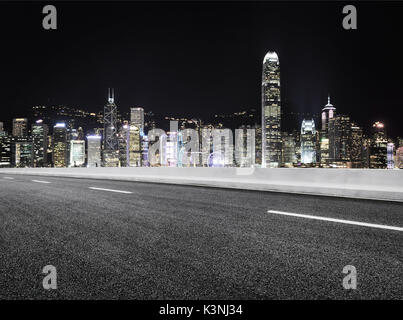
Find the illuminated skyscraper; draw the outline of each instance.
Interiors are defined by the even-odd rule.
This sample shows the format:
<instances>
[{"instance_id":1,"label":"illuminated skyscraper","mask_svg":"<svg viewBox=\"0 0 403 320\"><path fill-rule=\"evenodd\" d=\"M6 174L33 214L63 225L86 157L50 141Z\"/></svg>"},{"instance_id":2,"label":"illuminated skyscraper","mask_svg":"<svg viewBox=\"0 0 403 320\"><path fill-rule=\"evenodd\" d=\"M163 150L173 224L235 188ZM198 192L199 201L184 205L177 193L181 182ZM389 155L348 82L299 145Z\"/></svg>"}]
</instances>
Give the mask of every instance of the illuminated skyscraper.
<instances>
[{"instance_id":1,"label":"illuminated skyscraper","mask_svg":"<svg viewBox=\"0 0 403 320\"><path fill-rule=\"evenodd\" d=\"M32 126L32 137L33 147L34 163L34 167L47 167L47 145L48 125L44 124L42 120L37 120Z\"/></svg>"},{"instance_id":2,"label":"illuminated skyscraper","mask_svg":"<svg viewBox=\"0 0 403 320\"><path fill-rule=\"evenodd\" d=\"M57 123L53 129L53 136L52 140L53 148L52 156L53 160L53 167L67 167L68 162L67 151L68 151L67 144L67 129L65 123Z\"/></svg>"},{"instance_id":3,"label":"illuminated skyscraper","mask_svg":"<svg viewBox=\"0 0 403 320\"><path fill-rule=\"evenodd\" d=\"M375 122L373 125L374 132L371 140L370 153L370 168L387 168L387 146L388 142L384 126L384 124L380 122Z\"/></svg>"},{"instance_id":4,"label":"illuminated skyscraper","mask_svg":"<svg viewBox=\"0 0 403 320\"><path fill-rule=\"evenodd\" d=\"M370 168L370 156L371 142L371 138L370 138L365 135L363 135L362 154L362 162L363 168Z\"/></svg>"},{"instance_id":5,"label":"illuminated skyscraper","mask_svg":"<svg viewBox=\"0 0 403 320\"><path fill-rule=\"evenodd\" d=\"M134 125L130 125L129 132L129 166L132 167L137 167L141 166L142 153L141 152L141 143L140 128Z\"/></svg>"},{"instance_id":6,"label":"illuminated skyscraper","mask_svg":"<svg viewBox=\"0 0 403 320\"><path fill-rule=\"evenodd\" d=\"M281 123L281 107L280 84L280 68L278 55L274 52L268 52L265 56L263 61L262 84L262 167L280 167L282 158L281 154L282 150Z\"/></svg>"},{"instance_id":7,"label":"illuminated skyscraper","mask_svg":"<svg viewBox=\"0 0 403 320\"><path fill-rule=\"evenodd\" d=\"M282 132L282 163L284 167L292 167L297 163L296 152L295 138L293 135L286 132Z\"/></svg>"},{"instance_id":8,"label":"illuminated skyscraper","mask_svg":"<svg viewBox=\"0 0 403 320\"><path fill-rule=\"evenodd\" d=\"M394 155L395 157L394 153L395 147L394 143L388 143L387 146L387 169L394 169L395 166Z\"/></svg>"},{"instance_id":9,"label":"illuminated skyscraper","mask_svg":"<svg viewBox=\"0 0 403 320\"><path fill-rule=\"evenodd\" d=\"M10 167L11 165L11 142L12 138L5 131L1 131L3 132L0 132L0 168L3 167Z\"/></svg>"},{"instance_id":10,"label":"illuminated skyscraper","mask_svg":"<svg viewBox=\"0 0 403 320\"><path fill-rule=\"evenodd\" d=\"M142 144L141 148L142 152L142 166L144 166L148 167L150 164L149 165L148 152L148 136L144 134L141 137Z\"/></svg>"},{"instance_id":11,"label":"illuminated skyscraper","mask_svg":"<svg viewBox=\"0 0 403 320\"><path fill-rule=\"evenodd\" d=\"M124 122L120 129L119 130L118 136L119 148L119 159L120 165L121 167L125 167L129 166L129 146L130 128L129 130L130 125L129 125L128 121L124 121Z\"/></svg>"},{"instance_id":12,"label":"illuminated skyscraper","mask_svg":"<svg viewBox=\"0 0 403 320\"><path fill-rule=\"evenodd\" d=\"M337 115L329 119L328 125L329 147L329 163L335 166L342 167L347 167L349 162L351 161L351 124L350 117L346 115Z\"/></svg>"},{"instance_id":13,"label":"illuminated skyscraper","mask_svg":"<svg viewBox=\"0 0 403 320\"><path fill-rule=\"evenodd\" d=\"M15 137L24 137L28 135L27 130L28 120L25 118L16 118L12 120L14 121L13 122L12 135Z\"/></svg>"},{"instance_id":14,"label":"illuminated skyscraper","mask_svg":"<svg viewBox=\"0 0 403 320\"><path fill-rule=\"evenodd\" d=\"M328 132L328 128L329 120L333 118L334 117L336 112L336 108L330 103L330 94L328 97L328 103L324 107L322 110L322 114L321 118L322 120L322 124L321 131L324 132Z\"/></svg>"},{"instance_id":15,"label":"illuminated skyscraper","mask_svg":"<svg viewBox=\"0 0 403 320\"><path fill-rule=\"evenodd\" d=\"M364 145L363 138L363 133L362 129L353 123L352 122L351 129L351 147L350 145L351 159L352 167L355 168L359 168L364 167L363 158Z\"/></svg>"},{"instance_id":16,"label":"illuminated skyscraper","mask_svg":"<svg viewBox=\"0 0 403 320\"><path fill-rule=\"evenodd\" d=\"M104 145L103 156L103 163L105 167L115 167L119 165L119 150L118 146L117 113L117 107L114 101L114 89L108 91L108 103L104 107L104 137L103 141Z\"/></svg>"},{"instance_id":17,"label":"illuminated skyscraper","mask_svg":"<svg viewBox=\"0 0 403 320\"><path fill-rule=\"evenodd\" d=\"M300 138L301 144L301 164L316 164L316 131L315 124L314 120L307 120L303 119L301 127L301 134Z\"/></svg>"},{"instance_id":18,"label":"illuminated skyscraper","mask_svg":"<svg viewBox=\"0 0 403 320\"><path fill-rule=\"evenodd\" d=\"M88 148L88 156L87 167L100 167L101 165L101 136L99 135L90 135L92 136L87 136Z\"/></svg>"},{"instance_id":19,"label":"illuminated skyscraper","mask_svg":"<svg viewBox=\"0 0 403 320\"><path fill-rule=\"evenodd\" d=\"M83 140L71 140L70 143L70 157L69 166L72 167L80 167L84 165L85 161L85 141Z\"/></svg>"},{"instance_id":20,"label":"illuminated skyscraper","mask_svg":"<svg viewBox=\"0 0 403 320\"><path fill-rule=\"evenodd\" d=\"M330 96L328 96L328 103L326 104L322 110L322 115L321 117L322 121L322 125L320 135L320 162L321 166L325 166L325 167L329 166L329 149L330 145L329 132L329 123L330 119L334 118L336 112L336 108L330 103Z\"/></svg>"},{"instance_id":21,"label":"illuminated skyscraper","mask_svg":"<svg viewBox=\"0 0 403 320\"><path fill-rule=\"evenodd\" d=\"M22 168L29 167L33 167L33 145L32 141L27 137L13 137L11 145L11 156L12 160L11 162L14 167Z\"/></svg>"},{"instance_id":22,"label":"illuminated skyscraper","mask_svg":"<svg viewBox=\"0 0 403 320\"><path fill-rule=\"evenodd\" d=\"M167 132L166 151L166 165L170 167L175 167L179 165L177 164L182 162L178 160L179 156L178 147L178 129L175 130Z\"/></svg>"},{"instance_id":23,"label":"illuminated skyscraper","mask_svg":"<svg viewBox=\"0 0 403 320\"><path fill-rule=\"evenodd\" d=\"M129 109L131 109L130 118L130 124L139 128L139 130L144 132L144 109L141 107L133 107Z\"/></svg>"}]
</instances>

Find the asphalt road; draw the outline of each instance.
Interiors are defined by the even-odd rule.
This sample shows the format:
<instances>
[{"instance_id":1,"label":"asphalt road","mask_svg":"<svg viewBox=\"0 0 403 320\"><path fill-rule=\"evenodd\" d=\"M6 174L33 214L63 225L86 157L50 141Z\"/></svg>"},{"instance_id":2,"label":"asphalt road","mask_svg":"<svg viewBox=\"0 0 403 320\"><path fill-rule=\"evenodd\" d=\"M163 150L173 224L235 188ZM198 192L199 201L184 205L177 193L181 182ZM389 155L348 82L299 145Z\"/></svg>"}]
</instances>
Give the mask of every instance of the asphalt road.
<instances>
[{"instance_id":1,"label":"asphalt road","mask_svg":"<svg viewBox=\"0 0 403 320\"><path fill-rule=\"evenodd\" d=\"M277 193L100 180L11 175L0 174L0 299L334 299L403 299L403 232L398 229L383 229L376 226L355 225L273 213L268 210L309 215L403 228L403 203L335 198ZM57 290L44 290L42 268L48 264L57 267ZM351 264L357 269L357 290L343 289L343 268ZM90 188L113 189L123 193Z\"/></svg>"}]
</instances>

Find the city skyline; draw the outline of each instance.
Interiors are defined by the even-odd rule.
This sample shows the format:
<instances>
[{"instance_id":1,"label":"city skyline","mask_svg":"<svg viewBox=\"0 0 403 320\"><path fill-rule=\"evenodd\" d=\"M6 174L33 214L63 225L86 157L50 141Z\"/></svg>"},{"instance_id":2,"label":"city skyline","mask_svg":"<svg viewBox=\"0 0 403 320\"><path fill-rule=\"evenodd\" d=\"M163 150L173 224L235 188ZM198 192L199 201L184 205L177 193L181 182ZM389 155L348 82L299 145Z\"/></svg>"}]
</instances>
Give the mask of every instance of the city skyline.
<instances>
[{"instance_id":1,"label":"city skyline","mask_svg":"<svg viewBox=\"0 0 403 320\"><path fill-rule=\"evenodd\" d=\"M4 129L4 123L0 121L0 167L103 167L186 166L218 167L226 166L274 168L283 167L358 168L391 169L403 167L403 137L388 137L384 123L378 121L373 123L371 133L367 134L349 115L338 113L329 96L326 104L322 109L320 130L316 130L315 120L304 118L299 129L295 129L290 133L281 130L280 74L278 54L270 50L264 57L262 69L262 87L261 126L257 124L258 116L244 112L233 114L248 119L252 116L252 121L230 123L229 128L219 121L207 123L197 119L179 119L164 117L166 123L169 119L169 132L157 128L157 122L150 111L150 118L145 121L145 112L143 107L130 107L130 113L126 113L127 119L122 117L115 102L114 88L108 88L108 95L103 114L93 114L71 108L38 106L33 107L34 118L17 118L12 120L12 130L9 135ZM88 116L92 116L92 124L87 123L82 127L83 122ZM84 119L77 123L77 116ZM65 119L60 121L59 115Z\"/></svg>"},{"instance_id":2,"label":"city skyline","mask_svg":"<svg viewBox=\"0 0 403 320\"><path fill-rule=\"evenodd\" d=\"M106 87L117 87L116 98L123 107L139 105L158 114L199 118L204 118L213 113L226 114L247 109L260 109L260 91L261 61L268 50L275 50L282 58L282 109L284 113L316 114L330 92L340 112L348 114L365 128L369 128L376 121L383 121L393 137L401 135L399 122L402 112L399 92L402 85L398 53L395 49L395 40L386 31L401 21L392 18L397 15L402 5L390 4L381 7L368 3L358 5L360 29L351 31L345 30L341 27L342 5L337 3L294 4L292 7L278 3L185 4L125 3L115 6L111 14L107 3L100 5L96 15L91 14L91 4L60 3L56 6L63 15L58 31L46 33L42 28L26 28L33 23L40 6L35 3L20 7L25 20L15 28L21 41L17 42L4 33L5 41L9 44L5 57L1 62L3 75L0 86L7 94L3 95L3 106L0 110L0 118L7 123L10 119L22 117L35 105L65 105L95 112L103 108ZM100 27L105 18L110 22L108 28ZM287 15L293 23L284 23L282 15ZM375 25L370 23L374 17L381 20ZM303 17L299 15L301 5L306 13ZM289 131L288 122L283 122L285 131ZM32 52L33 43L41 50ZM267 12L267 18L262 18L262 12ZM374 37L378 42L374 48Z\"/></svg>"}]
</instances>

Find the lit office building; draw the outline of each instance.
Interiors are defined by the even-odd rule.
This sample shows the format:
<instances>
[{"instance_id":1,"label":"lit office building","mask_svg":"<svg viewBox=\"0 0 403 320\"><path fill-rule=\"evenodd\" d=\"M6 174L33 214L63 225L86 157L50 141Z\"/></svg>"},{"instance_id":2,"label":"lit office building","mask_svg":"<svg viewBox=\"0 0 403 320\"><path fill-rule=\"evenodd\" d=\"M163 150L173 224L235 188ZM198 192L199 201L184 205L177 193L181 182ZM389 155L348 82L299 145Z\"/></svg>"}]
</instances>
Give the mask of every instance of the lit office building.
<instances>
[{"instance_id":1,"label":"lit office building","mask_svg":"<svg viewBox=\"0 0 403 320\"><path fill-rule=\"evenodd\" d=\"M370 168L370 156L371 142L371 138L370 138L365 135L363 135L362 154L362 164L363 168Z\"/></svg>"},{"instance_id":2,"label":"lit office building","mask_svg":"<svg viewBox=\"0 0 403 320\"><path fill-rule=\"evenodd\" d=\"M113 89L108 92L108 103L104 107L104 137L103 141L104 145L103 154L103 165L106 167L115 167L119 166L119 154L118 137L117 124L118 120L117 107L114 101L114 93Z\"/></svg>"},{"instance_id":3,"label":"lit office building","mask_svg":"<svg viewBox=\"0 0 403 320\"><path fill-rule=\"evenodd\" d=\"M351 124L350 117L345 115L337 115L329 119L328 127L329 145L329 162L332 166L341 167L347 167L349 162L351 161L350 143L351 135Z\"/></svg>"},{"instance_id":4,"label":"lit office building","mask_svg":"<svg viewBox=\"0 0 403 320\"><path fill-rule=\"evenodd\" d=\"M229 166L233 166L234 163L233 158L234 153L233 134L230 129L215 129L212 131L213 139L213 158L218 166L223 166L227 167Z\"/></svg>"},{"instance_id":5,"label":"lit office building","mask_svg":"<svg viewBox=\"0 0 403 320\"><path fill-rule=\"evenodd\" d=\"M141 160L142 156L141 149L141 143L140 128L136 126L132 125L130 125L129 130L129 166L132 167L140 167L141 165Z\"/></svg>"},{"instance_id":6,"label":"lit office building","mask_svg":"<svg viewBox=\"0 0 403 320\"><path fill-rule=\"evenodd\" d=\"M261 165L262 163L262 129L261 125L256 125L254 126L255 130L255 162L257 165Z\"/></svg>"},{"instance_id":7,"label":"lit office building","mask_svg":"<svg viewBox=\"0 0 403 320\"><path fill-rule=\"evenodd\" d=\"M47 167L47 147L48 125L44 124L42 120L38 120L32 126L32 139L33 145L34 163L34 167Z\"/></svg>"},{"instance_id":8,"label":"lit office building","mask_svg":"<svg viewBox=\"0 0 403 320\"><path fill-rule=\"evenodd\" d=\"M250 167L255 165L255 158L256 154L255 145L255 130L244 126L244 127L235 130L235 162L237 166L242 167Z\"/></svg>"},{"instance_id":9,"label":"lit office building","mask_svg":"<svg viewBox=\"0 0 403 320\"><path fill-rule=\"evenodd\" d=\"M19 168L33 167L33 144L31 139L25 137L12 138L11 148L11 152L12 166Z\"/></svg>"},{"instance_id":10,"label":"lit office building","mask_svg":"<svg viewBox=\"0 0 403 320\"><path fill-rule=\"evenodd\" d=\"M166 144L166 165L170 167L174 167L178 166L178 156L179 158L183 155L179 153L178 148L178 131L169 131L168 133L167 131L168 138ZM184 150L183 148L182 151Z\"/></svg>"},{"instance_id":11,"label":"lit office building","mask_svg":"<svg viewBox=\"0 0 403 320\"><path fill-rule=\"evenodd\" d=\"M130 114L130 124L137 127L139 130L144 132L144 109L141 107L133 107L129 109L131 110Z\"/></svg>"},{"instance_id":12,"label":"lit office building","mask_svg":"<svg viewBox=\"0 0 403 320\"><path fill-rule=\"evenodd\" d=\"M119 162L121 167L125 167L129 166L129 138L130 133L128 121L124 121L124 122L118 133L119 151Z\"/></svg>"},{"instance_id":13,"label":"lit office building","mask_svg":"<svg viewBox=\"0 0 403 320\"><path fill-rule=\"evenodd\" d=\"M280 167L282 158L281 154L282 150L281 141L282 143L281 130L281 107L280 84L280 68L278 55L274 52L268 52L264 58L263 62L262 83L262 167Z\"/></svg>"},{"instance_id":14,"label":"lit office building","mask_svg":"<svg viewBox=\"0 0 403 320\"><path fill-rule=\"evenodd\" d=\"M142 166L149 167L150 165L148 155L148 136L144 134L142 134L141 137L141 141L142 159Z\"/></svg>"},{"instance_id":15,"label":"lit office building","mask_svg":"<svg viewBox=\"0 0 403 320\"><path fill-rule=\"evenodd\" d=\"M88 153L87 158L88 158L87 163L87 167L100 167L101 165L101 136L99 135L89 135L91 136L87 136L87 141L88 145L87 150Z\"/></svg>"},{"instance_id":16,"label":"lit office building","mask_svg":"<svg viewBox=\"0 0 403 320\"><path fill-rule=\"evenodd\" d=\"M215 128L211 125L206 125L201 128L200 137L201 146L200 150L201 154L201 166L205 167L209 165L208 164L209 158L213 151L213 141L212 130ZM183 148L183 140L181 134L180 134L178 138L178 142L179 148ZM182 166L182 157L179 157L178 162L178 166Z\"/></svg>"},{"instance_id":17,"label":"lit office building","mask_svg":"<svg viewBox=\"0 0 403 320\"><path fill-rule=\"evenodd\" d=\"M395 147L394 143L388 143L387 146L387 169L394 169L395 165L394 156L394 151Z\"/></svg>"},{"instance_id":18,"label":"lit office building","mask_svg":"<svg viewBox=\"0 0 403 320\"><path fill-rule=\"evenodd\" d=\"M283 167L289 167L287 168L293 167L296 163L297 161L296 156L295 139L293 135L283 131L282 136L282 162L281 162Z\"/></svg>"},{"instance_id":19,"label":"lit office building","mask_svg":"<svg viewBox=\"0 0 403 320\"><path fill-rule=\"evenodd\" d=\"M11 146L12 138L5 131L1 131L3 132L0 132L0 168L9 167L11 166Z\"/></svg>"},{"instance_id":20,"label":"lit office building","mask_svg":"<svg viewBox=\"0 0 403 320\"><path fill-rule=\"evenodd\" d=\"M63 167L67 167L68 162L68 158L67 135L67 129L65 123L58 123L53 127L52 150L52 158L53 166L59 168Z\"/></svg>"},{"instance_id":21,"label":"lit office building","mask_svg":"<svg viewBox=\"0 0 403 320\"><path fill-rule=\"evenodd\" d=\"M301 149L301 163L307 165L314 165L316 162L316 131L314 119L308 120L303 119L301 127L300 143Z\"/></svg>"},{"instance_id":22,"label":"lit office building","mask_svg":"<svg viewBox=\"0 0 403 320\"><path fill-rule=\"evenodd\" d=\"M351 162L352 168L360 168L364 166L363 163L363 132L362 128L359 127L353 123L352 122L351 129L351 144L350 148Z\"/></svg>"},{"instance_id":23,"label":"lit office building","mask_svg":"<svg viewBox=\"0 0 403 320\"><path fill-rule=\"evenodd\" d=\"M84 165L85 161L85 141L83 140L71 140L70 143L70 162L69 166L72 167L80 167Z\"/></svg>"},{"instance_id":24,"label":"lit office building","mask_svg":"<svg viewBox=\"0 0 403 320\"><path fill-rule=\"evenodd\" d=\"M50 165L52 168L53 164L53 148L52 135L48 135L47 140L47 164L48 168Z\"/></svg>"},{"instance_id":25,"label":"lit office building","mask_svg":"<svg viewBox=\"0 0 403 320\"><path fill-rule=\"evenodd\" d=\"M330 163L329 156L330 158L330 153L329 149L330 145L329 130L329 123L330 119L334 118L336 112L336 108L331 104L330 100L330 96L328 96L328 102L322 110L321 118L322 122L320 137L320 164L324 167L328 167Z\"/></svg>"},{"instance_id":26,"label":"lit office building","mask_svg":"<svg viewBox=\"0 0 403 320\"><path fill-rule=\"evenodd\" d=\"M164 166L166 165L166 148L167 136L165 133L160 135L153 135L149 132L148 138L149 142L148 157L150 165L151 166L155 167Z\"/></svg>"},{"instance_id":27,"label":"lit office building","mask_svg":"<svg viewBox=\"0 0 403 320\"><path fill-rule=\"evenodd\" d=\"M25 118L16 118L12 120L14 121L13 122L12 135L15 137L26 137L28 134L27 130L28 120Z\"/></svg>"},{"instance_id":28,"label":"lit office building","mask_svg":"<svg viewBox=\"0 0 403 320\"><path fill-rule=\"evenodd\" d=\"M370 153L370 168L387 168L387 146L388 142L387 137L385 131L384 124L380 122L376 122L373 126L374 133L371 140Z\"/></svg>"}]
</instances>

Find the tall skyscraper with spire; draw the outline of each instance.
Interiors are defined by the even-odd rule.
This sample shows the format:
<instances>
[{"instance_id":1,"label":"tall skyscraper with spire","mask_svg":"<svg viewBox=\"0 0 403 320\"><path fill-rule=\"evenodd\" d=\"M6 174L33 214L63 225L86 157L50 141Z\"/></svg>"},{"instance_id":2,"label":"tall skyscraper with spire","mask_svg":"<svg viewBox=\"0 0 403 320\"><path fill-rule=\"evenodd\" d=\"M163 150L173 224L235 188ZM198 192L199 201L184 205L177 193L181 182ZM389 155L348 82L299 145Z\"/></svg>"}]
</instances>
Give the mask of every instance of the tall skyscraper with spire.
<instances>
[{"instance_id":1,"label":"tall skyscraper with spire","mask_svg":"<svg viewBox=\"0 0 403 320\"><path fill-rule=\"evenodd\" d=\"M274 52L268 52L265 56L263 61L262 82L262 167L281 167L282 151L281 122L281 108L280 85L280 68L278 55Z\"/></svg>"},{"instance_id":2,"label":"tall skyscraper with spire","mask_svg":"<svg viewBox=\"0 0 403 320\"><path fill-rule=\"evenodd\" d=\"M119 165L119 152L118 141L117 118L117 107L115 103L114 96L114 88L108 90L108 101L104 108L104 134L103 132L104 143L103 162L105 167L115 167Z\"/></svg>"},{"instance_id":3,"label":"tall skyscraper with spire","mask_svg":"<svg viewBox=\"0 0 403 320\"><path fill-rule=\"evenodd\" d=\"M330 164L329 143L330 145L329 136L329 121L335 117L336 109L330 102L330 95L328 95L328 102L323 108L321 117L322 123L320 135L320 165L323 167L328 167Z\"/></svg>"},{"instance_id":4,"label":"tall skyscraper with spire","mask_svg":"<svg viewBox=\"0 0 403 320\"><path fill-rule=\"evenodd\" d=\"M322 125L321 130L324 132L328 132L329 119L334 118L336 112L336 108L331 104L330 99L330 95L328 95L328 102L324 107L322 110Z\"/></svg>"}]
</instances>

